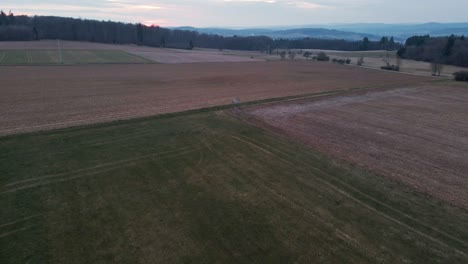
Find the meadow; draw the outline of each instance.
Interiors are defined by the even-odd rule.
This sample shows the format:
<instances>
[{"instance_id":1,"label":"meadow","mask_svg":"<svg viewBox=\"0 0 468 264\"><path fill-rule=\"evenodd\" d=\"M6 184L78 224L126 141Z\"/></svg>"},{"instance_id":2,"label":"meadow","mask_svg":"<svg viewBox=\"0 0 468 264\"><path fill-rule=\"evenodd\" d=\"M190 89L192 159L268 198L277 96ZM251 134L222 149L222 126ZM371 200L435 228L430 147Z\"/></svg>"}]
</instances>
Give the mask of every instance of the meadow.
<instances>
[{"instance_id":1,"label":"meadow","mask_svg":"<svg viewBox=\"0 0 468 264\"><path fill-rule=\"evenodd\" d=\"M134 63L152 63L150 61L138 56L123 51L109 50L66 50L62 51L54 50L0 50L0 65L58 65L62 64L66 65L77 64L106 64L127 63L125 64Z\"/></svg>"},{"instance_id":2,"label":"meadow","mask_svg":"<svg viewBox=\"0 0 468 264\"><path fill-rule=\"evenodd\" d=\"M370 51L363 68L327 62L306 61L304 57L286 61L257 52L159 49L133 45L115 45L61 41L62 65L56 41L0 42L0 263L360 263L468 263L468 222L466 169L468 86L445 78L431 77L424 71L399 73L374 69L386 54ZM357 58L364 54L329 54Z\"/></svg>"},{"instance_id":3,"label":"meadow","mask_svg":"<svg viewBox=\"0 0 468 264\"><path fill-rule=\"evenodd\" d=\"M435 262L462 263L467 261L468 215L465 211L414 192L410 188L344 163L340 163L288 139L249 125L228 110L129 121L63 130L3 137L0 146L1 195L0 254L3 263L35 262L62 263L132 262L145 263L215 262L232 263L423 263Z\"/></svg>"}]
</instances>

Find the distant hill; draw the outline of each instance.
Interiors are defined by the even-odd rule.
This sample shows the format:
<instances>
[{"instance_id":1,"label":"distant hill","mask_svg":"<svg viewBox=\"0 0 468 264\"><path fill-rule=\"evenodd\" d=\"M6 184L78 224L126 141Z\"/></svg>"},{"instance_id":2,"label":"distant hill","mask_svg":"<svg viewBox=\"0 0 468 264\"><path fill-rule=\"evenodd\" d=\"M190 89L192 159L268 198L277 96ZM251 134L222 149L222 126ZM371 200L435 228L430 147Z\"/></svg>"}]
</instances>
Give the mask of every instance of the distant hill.
<instances>
[{"instance_id":1,"label":"distant hill","mask_svg":"<svg viewBox=\"0 0 468 264\"><path fill-rule=\"evenodd\" d=\"M390 35L399 38L406 39L412 36L417 35L445 36L453 34L458 35L468 35L468 23L425 23L423 24L354 24L332 25L325 26L325 28L331 29L331 28L340 30L361 32L369 34L384 35Z\"/></svg>"},{"instance_id":2,"label":"distant hill","mask_svg":"<svg viewBox=\"0 0 468 264\"><path fill-rule=\"evenodd\" d=\"M459 35L464 35L468 36L468 23L435 23L413 24L394 24L372 23L363 23L359 24L341 24L319 25L286 26L282 27L274 27L243 29L215 28L205 28L183 27L173 29L191 30L203 33L214 34L225 36L255 36L264 35L276 39L283 38L288 39L307 38L330 39L360 40L367 36L371 40L378 40L383 36L394 36L395 40L403 42L408 38L415 35L447 36L452 34Z\"/></svg>"},{"instance_id":3,"label":"distant hill","mask_svg":"<svg viewBox=\"0 0 468 264\"><path fill-rule=\"evenodd\" d=\"M277 29L258 29L260 28L244 29L211 28L179 27L173 29L197 31L197 32L209 34L217 34L223 36L230 37L235 35L240 36L267 36L276 39L299 39L306 38L329 39L361 40L365 37L367 37L371 40L379 40L381 37L377 35L336 30L335 29L315 28L300 28L279 30Z\"/></svg>"}]
</instances>

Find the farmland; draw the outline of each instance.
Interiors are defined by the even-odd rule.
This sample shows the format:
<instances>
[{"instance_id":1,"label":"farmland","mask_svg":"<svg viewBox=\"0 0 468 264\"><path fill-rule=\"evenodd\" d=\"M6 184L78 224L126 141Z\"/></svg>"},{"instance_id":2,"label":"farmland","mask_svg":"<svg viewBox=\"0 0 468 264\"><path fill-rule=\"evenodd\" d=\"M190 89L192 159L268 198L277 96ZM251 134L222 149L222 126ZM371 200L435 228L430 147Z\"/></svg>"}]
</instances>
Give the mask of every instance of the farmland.
<instances>
[{"instance_id":1,"label":"farmland","mask_svg":"<svg viewBox=\"0 0 468 264\"><path fill-rule=\"evenodd\" d=\"M238 97L244 102L288 96L301 96L343 90L406 85L433 80L429 78L406 75L397 75L387 72L368 70L326 63L300 62L251 62L249 63L218 63L159 65L155 64L113 65L95 65L60 67L27 67L21 66L1 68L0 76L2 80L0 104L0 134L8 134L112 121L201 108L230 104L233 98Z\"/></svg>"},{"instance_id":2,"label":"farmland","mask_svg":"<svg viewBox=\"0 0 468 264\"><path fill-rule=\"evenodd\" d=\"M254 52L158 49L140 46L69 42L61 42L64 65L58 65L57 41L0 43L0 80L0 263L373 263L468 263L468 162L466 158L468 147L468 85L439 78L303 60L284 61ZM382 54L372 51L368 56L377 62ZM240 98L240 104L233 105L233 98Z\"/></svg>"},{"instance_id":3,"label":"farmland","mask_svg":"<svg viewBox=\"0 0 468 264\"><path fill-rule=\"evenodd\" d=\"M280 131L329 155L349 162L408 185L419 191L430 195L468 210L467 178L468 164L466 157L468 146L467 134L468 122L468 109L466 105L468 101L467 87L445 85L424 85L401 89L393 89L386 91L360 92L346 96L341 96L320 100L302 100L284 104L271 105L251 109L249 113L274 130Z\"/></svg>"},{"instance_id":4,"label":"farmland","mask_svg":"<svg viewBox=\"0 0 468 264\"><path fill-rule=\"evenodd\" d=\"M44 41L18 42L0 42L0 65L32 65L36 64L40 65L55 64L117 64L152 63L166 63L170 64L179 63L224 62L238 62L261 61L266 60L266 56L258 52L239 52L208 50L188 50L156 48L132 45L115 45L83 42L42 40Z\"/></svg>"},{"instance_id":5,"label":"farmland","mask_svg":"<svg viewBox=\"0 0 468 264\"><path fill-rule=\"evenodd\" d=\"M362 67L373 69L381 69L379 68L386 65L386 61L391 64L397 65L396 52L394 51L387 51L383 50L377 51L339 51L331 50L306 49L302 50L295 50L295 52L303 52L308 51L315 55L316 55L320 52L325 52L332 59L351 59L351 66L356 66L357 62L360 57L363 57L364 61ZM404 73L425 76L431 76L431 67L429 62L417 61L405 59L400 59L400 71ZM468 69L466 68L449 65L443 65L441 72L441 76L444 77L453 78L453 73L459 71L465 71ZM304 60L307 58L300 56L296 56L296 60ZM278 56L274 57L272 56L268 59L278 59Z\"/></svg>"},{"instance_id":6,"label":"farmland","mask_svg":"<svg viewBox=\"0 0 468 264\"><path fill-rule=\"evenodd\" d=\"M121 51L89 50L66 50L59 52L60 51L42 50L33 50L29 51L19 50L0 50L0 65L32 65L37 64L41 65L62 64L101 64L124 63L128 64L135 63L151 63L151 61L135 55Z\"/></svg>"},{"instance_id":7,"label":"farmland","mask_svg":"<svg viewBox=\"0 0 468 264\"><path fill-rule=\"evenodd\" d=\"M264 262L331 263L427 263L431 262L462 263L467 261L468 215L465 211L411 191L408 187L344 164L340 165L320 154L291 141L245 124L227 112L204 113L117 123L86 128L5 137L1 139L0 188L1 199L0 254L3 263L34 262L66 263L128 262L151 263L178 263L186 261L236 263Z\"/></svg>"}]
</instances>

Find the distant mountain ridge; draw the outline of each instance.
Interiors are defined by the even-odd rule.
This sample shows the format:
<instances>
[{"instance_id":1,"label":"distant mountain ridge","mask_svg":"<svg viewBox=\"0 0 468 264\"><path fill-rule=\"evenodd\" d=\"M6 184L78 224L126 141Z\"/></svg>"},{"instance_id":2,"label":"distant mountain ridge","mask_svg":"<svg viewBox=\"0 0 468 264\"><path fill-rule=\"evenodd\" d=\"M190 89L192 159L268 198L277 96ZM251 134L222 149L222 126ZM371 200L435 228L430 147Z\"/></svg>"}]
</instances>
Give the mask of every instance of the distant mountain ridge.
<instances>
[{"instance_id":1,"label":"distant mountain ridge","mask_svg":"<svg viewBox=\"0 0 468 264\"><path fill-rule=\"evenodd\" d=\"M171 29L187 30L201 32L199 33L214 34L230 37L235 35L240 36L267 36L276 39L298 39L307 38L330 39L361 40L366 37L372 40L378 40L382 37L372 34L351 32L332 29L320 28L298 28L281 30L256 28L248 29L239 29L217 28L206 28L184 27L177 27Z\"/></svg>"},{"instance_id":2,"label":"distant mountain ridge","mask_svg":"<svg viewBox=\"0 0 468 264\"><path fill-rule=\"evenodd\" d=\"M210 34L216 34L224 36L255 36L264 35L276 39L283 38L287 39L308 38L331 39L360 40L367 36L371 40L378 40L383 36L393 36L398 41L404 41L408 38L415 35L447 36L452 34L468 36L468 23L440 23L430 22L432 23L414 24L395 24L373 23L346 24L310 25L255 28L238 29L230 28L213 28L177 27L172 29L190 30Z\"/></svg>"}]
</instances>

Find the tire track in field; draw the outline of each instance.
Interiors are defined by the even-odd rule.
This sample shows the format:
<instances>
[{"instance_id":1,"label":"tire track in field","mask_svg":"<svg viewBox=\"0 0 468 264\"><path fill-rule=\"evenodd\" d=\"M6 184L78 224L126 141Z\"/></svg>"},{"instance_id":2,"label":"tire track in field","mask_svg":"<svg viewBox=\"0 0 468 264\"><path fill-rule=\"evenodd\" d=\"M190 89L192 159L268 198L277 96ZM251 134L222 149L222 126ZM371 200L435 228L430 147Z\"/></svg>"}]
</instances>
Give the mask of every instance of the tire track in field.
<instances>
[{"instance_id":1,"label":"tire track in field","mask_svg":"<svg viewBox=\"0 0 468 264\"><path fill-rule=\"evenodd\" d=\"M438 244L453 250L459 254L466 257L468 254L456 248L450 246L444 242L426 233L416 229L381 211L356 198L350 194L331 183L319 177L314 177L325 185L340 193L371 211L391 221ZM428 225L396 209L373 198L342 181L338 179L334 179L352 190L382 206L407 218L418 224L435 232L453 241L466 245L466 242L434 227ZM250 145L257 145L259 149L264 149L256 144L264 145L264 146L281 153L291 159L321 174L329 175L327 173L293 157L282 151L265 144L257 142L254 140L257 144L250 142ZM239 138L231 135L232 138L239 140ZM276 157L279 155L269 152ZM244 142L248 140L240 140ZM253 139L247 138L251 141Z\"/></svg>"},{"instance_id":2,"label":"tire track in field","mask_svg":"<svg viewBox=\"0 0 468 264\"><path fill-rule=\"evenodd\" d=\"M38 226L36 225L31 225L21 228L11 231L0 234L0 238L3 238L10 235L20 232L25 231L33 227Z\"/></svg>"},{"instance_id":3,"label":"tire track in field","mask_svg":"<svg viewBox=\"0 0 468 264\"><path fill-rule=\"evenodd\" d=\"M28 220L34 218L41 216L41 214L37 214L33 215L26 217L21 218L7 223L1 224L0 223L0 228L6 227L12 225Z\"/></svg>"},{"instance_id":4,"label":"tire track in field","mask_svg":"<svg viewBox=\"0 0 468 264\"><path fill-rule=\"evenodd\" d=\"M61 173L34 177L10 183L4 186L7 190L0 192L0 194L5 194L49 184L53 183L66 181L93 175L113 170L135 162L138 162L147 158L167 154L175 153L175 156L190 153L195 151L198 149L190 149L194 146L190 146L168 151L148 154L139 156L134 158L121 160L113 162L105 163L100 165L82 169ZM175 157L173 155L163 156L164 157ZM187 149L191 150L185 151Z\"/></svg>"},{"instance_id":5,"label":"tire track in field","mask_svg":"<svg viewBox=\"0 0 468 264\"><path fill-rule=\"evenodd\" d=\"M2 64L2 62L6 55L6 53L7 52L3 51L0 56L0 64Z\"/></svg>"},{"instance_id":6,"label":"tire track in field","mask_svg":"<svg viewBox=\"0 0 468 264\"><path fill-rule=\"evenodd\" d=\"M130 139L135 139L150 135L158 135L160 134L153 130L142 131L114 137L110 140L92 140L78 144L73 147L64 148L60 149L57 153L61 153L78 148L85 147L89 147L100 146L118 142L126 141ZM8 153L0 157L0 161L10 158L10 155L30 155L39 154L44 152L43 148L39 149L39 150L19 152Z\"/></svg>"},{"instance_id":7,"label":"tire track in field","mask_svg":"<svg viewBox=\"0 0 468 264\"><path fill-rule=\"evenodd\" d=\"M248 178L258 186L264 189L278 199L289 204L294 208L299 210L303 212L307 215L312 219L314 219L321 224L334 231L338 238L350 245L356 248L361 249L359 241L358 241L350 235L344 231L327 222L316 214L317 213L303 205L303 204L292 199L284 195L280 192L276 190L271 182L266 178L255 172L256 179L253 177ZM232 135L230 136L245 143L259 150L275 157L290 165L294 166L296 165L289 161L284 159L265 149L251 142L247 141ZM313 229L320 233L323 233L323 229L318 228L320 227L313 226ZM231 158L224 161L227 163L233 163ZM259 168L260 172L263 169Z\"/></svg>"},{"instance_id":8,"label":"tire track in field","mask_svg":"<svg viewBox=\"0 0 468 264\"><path fill-rule=\"evenodd\" d=\"M27 185L11 189L0 193L0 194L4 194L13 193L19 191L33 188L56 183L64 182L81 178L96 175L105 172L112 171L116 169L126 167L123 165L129 165L137 162L142 160L137 160L139 161L134 161L129 163L123 164L120 166L114 166L109 168L91 172L87 172L83 174L75 175L77 176L66 177L44 181ZM191 150L180 153L177 153L173 155L163 156L163 158L175 157L178 156L186 154L195 152L197 150ZM153 154L156 155L158 154Z\"/></svg>"},{"instance_id":9,"label":"tire track in field","mask_svg":"<svg viewBox=\"0 0 468 264\"><path fill-rule=\"evenodd\" d=\"M368 199L369 199L378 204L388 209L409 219L427 228L435 231L452 239L456 240L456 241L466 245L466 242L434 227L425 224L405 213L386 204L381 202L374 198L362 192L349 184L338 179L334 179L337 181L356 192ZM300 161L286 153L284 151L278 150L270 146L260 142L254 140L249 138L251 140L258 144L260 144L281 153L294 160L318 172L322 174L328 175L327 173L321 170L311 166L305 162ZM322 181L326 180L321 179Z\"/></svg>"},{"instance_id":10,"label":"tire track in field","mask_svg":"<svg viewBox=\"0 0 468 264\"><path fill-rule=\"evenodd\" d=\"M270 188L269 180L256 173L257 180L253 177L249 177L253 184L265 190L272 195L272 201L278 204L283 203L288 203L295 209L304 213L311 219L315 219L317 222L322 224L331 230L336 234L336 237L352 247L359 248L359 242L344 231L326 222L314 213L314 212L303 205L287 197L279 192L272 186ZM192 169L195 174L199 170L198 178L203 178L212 185L213 183L215 188L227 188L228 184L222 183L218 180L206 180L207 178L214 170L213 168L207 170L197 165ZM232 164L233 166L237 166L237 164L232 157L230 157L223 153L210 147L208 142L203 142L206 148L225 164ZM261 151L270 155L275 155L264 148L232 135L231 136ZM214 132L215 136L211 137L210 140L221 144L225 144L217 138L221 134ZM318 233L324 233L323 229L322 229L317 226L310 226ZM276 157L288 164L294 166L294 164L289 161L277 156ZM235 153L235 150L231 151Z\"/></svg>"},{"instance_id":11,"label":"tire track in field","mask_svg":"<svg viewBox=\"0 0 468 264\"><path fill-rule=\"evenodd\" d=\"M31 51L27 51L26 53L27 61L29 64L32 64L33 60L32 61L32 56Z\"/></svg>"}]
</instances>

